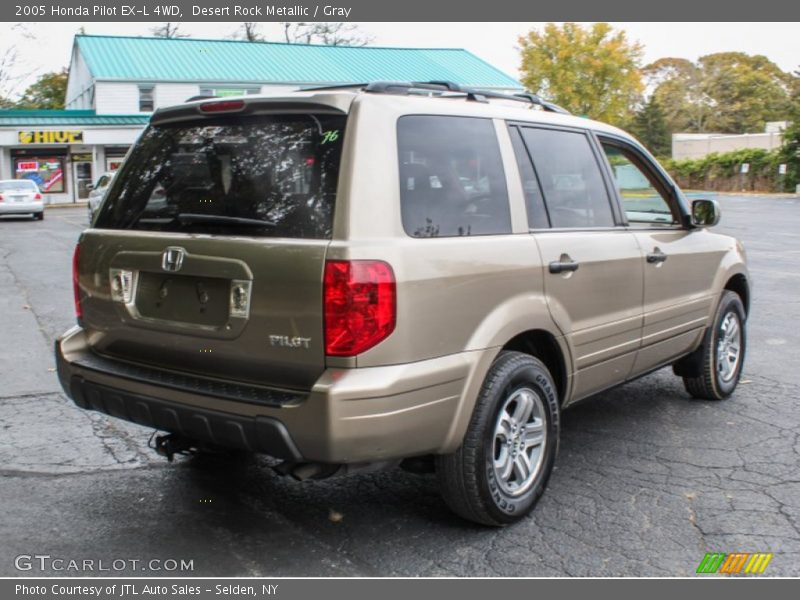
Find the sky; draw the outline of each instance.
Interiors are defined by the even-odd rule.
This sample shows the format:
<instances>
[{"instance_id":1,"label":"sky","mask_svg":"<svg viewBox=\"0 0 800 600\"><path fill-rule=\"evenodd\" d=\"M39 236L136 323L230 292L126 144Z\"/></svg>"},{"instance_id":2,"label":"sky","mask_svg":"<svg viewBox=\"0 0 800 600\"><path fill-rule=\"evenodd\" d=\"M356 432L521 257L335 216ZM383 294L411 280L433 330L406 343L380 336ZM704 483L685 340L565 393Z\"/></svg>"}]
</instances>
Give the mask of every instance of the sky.
<instances>
[{"instance_id":1,"label":"sky","mask_svg":"<svg viewBox=\"0 0 800 600\"><path fill-rule=\"evenodd\" d=\"M629 38L644 44L644 64L668 56L694 60L706 54L725 51L741 51L751 54L764 54L785 71L800 69L800 40L797 23L611 23L615 28L625 30ZM373 38L372 45L422 47L460 47L468 50L512 76L519 77L518 37L533 29L541 29L545 23L516 23L358 23L359 29ZM18 26L13 23L0 23L0 55L11 45L16 47L18 57L14 69L15 79L13 92L19 93L41 73L60 69L68 64L73 36L83 26L88 34L127 35L149 35L154 23L94 23L36 23ZM194 37L205 38L229 37L237 28L237 23L181 23L181 31ZM268 40L282 41L282 33L280 23L264 23L261 28Z\"/></svg>"}]
</instances>

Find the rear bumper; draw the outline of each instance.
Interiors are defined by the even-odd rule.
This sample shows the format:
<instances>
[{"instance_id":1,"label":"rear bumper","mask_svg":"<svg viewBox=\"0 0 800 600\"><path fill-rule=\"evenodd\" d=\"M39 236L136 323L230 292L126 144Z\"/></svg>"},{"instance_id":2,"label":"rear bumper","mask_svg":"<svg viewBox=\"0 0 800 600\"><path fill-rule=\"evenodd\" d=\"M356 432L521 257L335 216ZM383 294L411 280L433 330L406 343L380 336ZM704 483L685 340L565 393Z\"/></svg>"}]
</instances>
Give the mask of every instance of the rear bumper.
<instances>
[{"instance_id":1,"label":"rear bumper","mask_svg":"<svg viewBox=\"0 0 800 600\"><path fill-rule=\"evenodd\" d=\"M375 461L431 453L452 451L458 446L463 423L472 410L471 397L495 353L491 351L469 352L403 365L351 369L331 368L325 370L309 393L300 395L291 392L267 391L263 400L220 394L215 386L175 385L175 380L185 384L186 376L155 378L139 376L135 368L112 369L94 360L83 330L75 327L56 342L57 366L62 386L78 406L158 429L182 434L201 441L259 452L288 460L344 464Z\"/></svg>"},{"instance_id":2,"label":"rear bumper","mask_svg":"<svg viewBox=\"0 0 800 600\"><path fill-rule=\"evenodd\" d=\"M3 202L0 205L0 216L4 215L27 214L37 214L44 211L44 206L42 202L21 202L17 203Z\"/></svg>"}]
</instances>

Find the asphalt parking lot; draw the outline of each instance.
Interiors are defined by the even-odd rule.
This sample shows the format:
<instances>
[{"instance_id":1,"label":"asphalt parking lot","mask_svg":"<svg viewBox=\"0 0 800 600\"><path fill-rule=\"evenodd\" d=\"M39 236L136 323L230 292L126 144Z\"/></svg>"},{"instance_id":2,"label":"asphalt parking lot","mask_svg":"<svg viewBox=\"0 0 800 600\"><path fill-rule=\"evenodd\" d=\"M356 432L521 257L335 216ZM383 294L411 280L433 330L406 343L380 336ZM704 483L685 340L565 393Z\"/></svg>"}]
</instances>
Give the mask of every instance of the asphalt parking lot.
<instances>
[{"instance_id":1,"label":"asphalt parking lot","mask_svg":"<svg viewBox=\"0 0 800 600\"><path fill-rule=\"evenodd\" d=\"M0 576L85 573L15 569L15 556L41 554L68 559L181 559L193 561L193 572L167 573L140 565L122 573L146 575L339 576L516 576L691 575L706 552L773 552L767 575L800 576L800 204L800 198L719 197L724 215L719 230L739 236L747 246L754 283L748 354L743 381L732 399L719 403L691 401L669 368L581 403L564 413L561 452L550 486L531 517L512 527L498 531L470 525L451 515L438 496L434 478L395 471L301 484L275 476L261 460L194 458L168 463L146 447L151 431L75 408L61 393L53 370L53 339L73 324L70 262L77 235L86 225L86 209L50 209L42 222L0 219L0 507Z\"/></svg>"}]
</instances>

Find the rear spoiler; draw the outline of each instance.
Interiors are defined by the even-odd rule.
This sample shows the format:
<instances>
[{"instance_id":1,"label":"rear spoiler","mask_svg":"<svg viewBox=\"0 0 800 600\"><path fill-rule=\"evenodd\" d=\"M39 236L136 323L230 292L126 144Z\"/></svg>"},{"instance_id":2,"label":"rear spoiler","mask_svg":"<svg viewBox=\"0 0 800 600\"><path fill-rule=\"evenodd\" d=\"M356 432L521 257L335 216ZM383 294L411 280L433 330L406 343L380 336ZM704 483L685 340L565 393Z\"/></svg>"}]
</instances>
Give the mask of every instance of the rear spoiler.
<instances>
[{"instance_id":1,"label":"rear spoiler","mask_svg":"<svg viewBox=\"0 0 800 600\"><path fill-rule=\"evenodd\" d=\"M354 96L342 94L326 93L318 93L294 94L290 96L262 96L258 95L242 96L234 98L192 97L183 104L158 109L153 113L150 122L154 124L198 119L221 114L201 111L201 106L217 102L241 101L245 106L235 113L239 115L249 115L274 113L321 112L348 113Z\"/></svg>"}]
</instances>

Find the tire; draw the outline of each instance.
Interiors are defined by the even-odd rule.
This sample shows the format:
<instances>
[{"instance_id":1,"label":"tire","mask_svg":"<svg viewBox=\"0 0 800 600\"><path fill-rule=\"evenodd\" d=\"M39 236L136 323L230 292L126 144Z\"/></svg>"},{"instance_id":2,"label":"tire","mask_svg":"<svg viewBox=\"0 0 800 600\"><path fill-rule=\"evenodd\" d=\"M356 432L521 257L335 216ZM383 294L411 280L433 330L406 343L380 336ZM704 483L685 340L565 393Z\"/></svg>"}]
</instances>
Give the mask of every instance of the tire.
<instances>
[{"instance_id":1,"label":"tire","mask_svg":"<svg viewBox=\"0 0 800 600\"><path fill-rule=\"evenodd\" d=\"M691 396L698 399L721 400L729 397L736 388L740 378L745 358L747 337L746 332L746 313L740 297L734 292L726 290L722 295L711 326L707 331L700 349L700 374L696 376L683 376L684 387ZM724 366L720 353L726 350L727 367ZM734 322L737 329L736 333L731 334L732 328ZM736 355L735 361L731 357L735 347Z\"/></svg>"},{"instance_id":2,"label":"tire","mask_svg":"<svg viewBox=\"0 0 800 600\"><path fill-rule=\"evenodd\" d=\"M36 220L40 220L40 221L44 219L44 211L37 213L34 215L34 219Z\"/></svg>"},{"instance_id":3,"label":"tire","mask_svg":"<svg viewBox=\"0 0 800 600\"><path fill-rule=\"evenodd\" d=\"M447 505L457 514L467 520L490 526L504 526L518 521L530 512L542 494L552 471L558 447L560 416L557 392L551 375L543 363L532 356L518 352L502 352L492 365L479 393L472 417L461 447L453 454L436 456L436 470L442 495ZM525 423L531 436L530 445L517 445L523 432L520 423ZM519 457L524 455L529 465L528 477L520 477L520 466L526 462ZM508 470L510 461L513 466L507 479L502 476L503 466ZM529 406L529 417L524 417L525 406ZM535 443L537 434L541 439L539 445ZM502 431L511 432L507 437Z\"/></svg>"}]
</instances>

